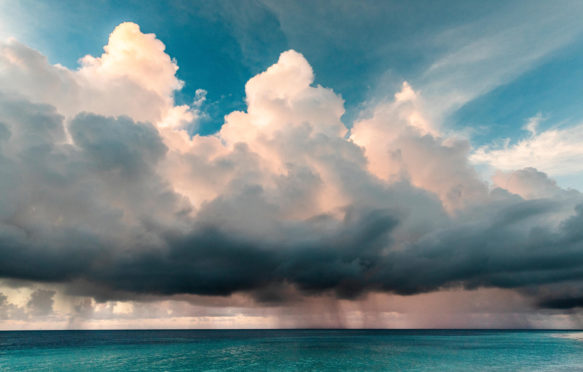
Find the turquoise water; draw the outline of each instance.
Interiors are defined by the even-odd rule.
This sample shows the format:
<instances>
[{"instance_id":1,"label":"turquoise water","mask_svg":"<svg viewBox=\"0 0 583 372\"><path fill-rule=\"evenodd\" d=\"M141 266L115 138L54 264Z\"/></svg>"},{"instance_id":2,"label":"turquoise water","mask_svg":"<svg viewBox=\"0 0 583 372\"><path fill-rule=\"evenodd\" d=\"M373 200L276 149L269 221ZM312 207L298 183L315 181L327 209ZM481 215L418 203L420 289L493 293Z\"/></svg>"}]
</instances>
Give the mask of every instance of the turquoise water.
<instances>
[{"instance_id":1,"label":"turquoise water","mask_svg":"<svg viewBox=\"0 0 583 372\"><path fill-rule=\"evenodd\" d=\"M285 371L334 371L355 370L416 371L470 371L481 370L504 371L583 371L583 341L576 338L583 333L552 331L530 331L362 330L311 330L165 331L44 331L0 332L0 371L183 371L198 370L217 371L262 370Z\"/></svg>"}]
</instances>

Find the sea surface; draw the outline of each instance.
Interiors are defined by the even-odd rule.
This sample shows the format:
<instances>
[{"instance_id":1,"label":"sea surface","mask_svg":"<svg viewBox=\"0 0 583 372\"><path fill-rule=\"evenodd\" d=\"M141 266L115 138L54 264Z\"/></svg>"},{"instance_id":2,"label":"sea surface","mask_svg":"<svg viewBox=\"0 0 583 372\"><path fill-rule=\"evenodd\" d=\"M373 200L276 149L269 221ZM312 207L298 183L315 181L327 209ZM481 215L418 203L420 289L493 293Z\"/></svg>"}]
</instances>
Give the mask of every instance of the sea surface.
<instances>
[{"instance_id":1,"label":"sea surface","mask_svg":"<svg viewBox=\"0 0 583 372\"><path fill-rule=\"evenodd\" d=\"M7 371L267 371L360 371L365 370L398 371L583 371L583 332L563 331L495 331L471 330L235 330L224 331L184 330L157 330L153 331L36 331L0 332L0 371Z\"/></svg>"}]
</instances>

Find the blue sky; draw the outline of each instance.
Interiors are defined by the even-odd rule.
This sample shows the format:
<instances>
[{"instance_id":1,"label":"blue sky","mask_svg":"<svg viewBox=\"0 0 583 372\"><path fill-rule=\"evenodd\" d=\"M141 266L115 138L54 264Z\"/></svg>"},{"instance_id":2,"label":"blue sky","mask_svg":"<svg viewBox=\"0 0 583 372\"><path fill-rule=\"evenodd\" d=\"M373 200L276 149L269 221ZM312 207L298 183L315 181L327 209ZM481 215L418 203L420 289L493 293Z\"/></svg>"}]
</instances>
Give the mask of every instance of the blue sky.
<instances>
[{"instance_id":1,"label":"blue sky","mask_svg":"<svg viewBox=\"0 0 583 372\"><path fill-rule=\"evenodd\" d=\"M424 89L428 67L448 54L467 45L475 35L511 45L490 61L469 63L467 72L484 81L485 89L478 81L462 82L475 90L461 106L447 112L446 125L457 129L470 127L477 130L471 140L478 146L503 137L518 138L524 134L521 128L528 118L541 113L553 123L578 121L582 113L578 101L583 83L581 60L583 56L583 39L578 22L579 3L566 1L551 5L546 2L421 1L405 4L399 1L377 2L273 2L249 1L229 2L177 1L144 3L140 1L121 2L100 0L93 2L61 1L24 1L3 3L4 22L11 26L10 33L46 54L52 62L75 68L80 56L99 54L110 30L123 21L137 22L145 32L153 32L166 44L168 54L177 59L180 69L177 75L187 83L179 95L179 101L191 101L197 88L208 90L208 120L201 122L200 133L213 133L224 123L221 117L235 109L244 109L244 84L251 77L273 63L282 51L292 48L304 54L316 72L316 83L332 88L346 100L347 113L343 119L348 126L358 116L369 101L393 95L405 79L417 89ZM540 21L560 26L561 34L548 34L549 27L524 27ZM520 61L522 47L534 54L528 61Z\"/></svg>"}]
</instances>

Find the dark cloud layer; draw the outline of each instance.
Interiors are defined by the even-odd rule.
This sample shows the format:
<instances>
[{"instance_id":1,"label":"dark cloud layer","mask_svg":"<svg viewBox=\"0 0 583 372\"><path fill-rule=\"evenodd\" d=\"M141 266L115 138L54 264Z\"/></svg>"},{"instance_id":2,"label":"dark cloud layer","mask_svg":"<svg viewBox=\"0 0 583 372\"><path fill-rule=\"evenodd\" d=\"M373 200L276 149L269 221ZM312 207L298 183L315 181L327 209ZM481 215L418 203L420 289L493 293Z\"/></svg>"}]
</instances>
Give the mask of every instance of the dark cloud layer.
<instances>
[{"instance_id":1,"label":"dark cloud layer","mask_svg":"<svg viewBox=\"0 0 583 372\"><path fill-rule=\"evenodd\" d=\"M583 297L566 297L562 298L547 299L540 302L539 305L544 308L563 310L568 309L579 308L583 307Z\"/></svg>"}]
</instances>

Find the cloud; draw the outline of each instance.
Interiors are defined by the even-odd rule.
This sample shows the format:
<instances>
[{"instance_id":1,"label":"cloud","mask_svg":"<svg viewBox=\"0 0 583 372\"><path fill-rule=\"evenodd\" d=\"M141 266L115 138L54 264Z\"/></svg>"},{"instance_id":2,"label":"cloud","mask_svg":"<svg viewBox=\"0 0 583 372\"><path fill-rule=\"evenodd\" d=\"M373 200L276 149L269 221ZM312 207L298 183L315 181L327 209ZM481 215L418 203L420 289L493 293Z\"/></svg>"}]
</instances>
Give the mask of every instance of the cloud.
<instances>
[{"instance_id":1,"label":"cloud","mask_svg":"<svg viewBox=\"0 0 583 372\"><path fill-rule=\"evenodd\" d=\"M559 176L576 173L583 171L583 151L580 144L583 139L583 124L564 128L552 128L536 133L529 129L531 135L513 144L506 144L502 146L488 145L478 148L471 156L472 163L487 164L498 169L506 171L521 168L534 167L552 176Z\"/></svg>"},{"instance_id":2,"label":"cloud","mask_svg":"<svg viewBox=\"0 0 583 372\"><path fill-rule=\"evenodd\" d=\"M60 65L50 65L46 57L13 39L0 45L0 81L6 93L16 93L24 96L34 102L51 104L61 113L69 117L84 111L105 115L127 115L139 121L148 121L161 126L182 127L196 119L194 110L186 105L174 106L173 92L185 84L175 76L178 66L164 51L165 45L152 34L143 34L137 24L126 22L117 26L111 34L103 54L99 57L86 56L80 59L80 69L72 71Z\"/></svg>"},{"instance_id":3,"label":"cloud","mask_svg":"<svg viewBox=\"0 0 583 372\"><path fill-rule=\"evenodd\" d=\"M46 315L50 314L53 310L53 305L54 301L53 298L56 292L49 290L38 289L32 293L30 299L27 304L29 311L35 315Z\"/></svg>"},{"instance_id":4,"label":"cloud","mask_svg":"<svg viewBox=\"0 0 583 372\"><path fill-rule=\"evenodd\" d=\"M368 169L380 178L391 182L404 179L409 180L413 186L430 191L438 195L445 207L450 210L467 206L467 204L485 197L487 193L487 187L478 177L466 160L471 146L466 140L459 140L452 138L444 138L434 126L424 117L422 103L409 84L404 83L401 91L396 94L394 102L377 106L371 117L356 122L351 132L351 141L364 148L368 161Z\"/></svg>"},{"instance_id":5,"label":"cloud","mask_svg":"<svg viewBox=\"0 0 583 372\"><path fill-rule=\"evenodd\" d=\"M560 189L544 174L533 169L499 174L493 187L481 180L469 162L470 145L464 140L449 137L427 118L422 96L406 83L392 102L379 105L369 117L357 121L350 132L340 120L345 110L342 98L333 91L314 83L314 71L302 54L292 50L283 53L275 64L249 80L245 87L247 110L230 113L218 134L189 136L183 125L170 125L164 119L176 108L172 93L183 85L175 76L177 66L153 34L143 34L135 24L122 24L114 30L102 57L85 57L78 71L50 65L41 54L15 42L1 46L0 145L0 278L58 286L66 296L92 297L97 303L78 303L78 314L93 314L87 307L107 306L111 316L130 316L136 307L109 302L169 298L173 296L246 296L254 303L286 303L301 298L359 299L370 293L382 292L409 295L446 290L492 287L512 289L539 299L544 287L581 279L583 208L581 194ZM34 291L30 303L37 313L48 314L55 292Z\"/></svg>"},{"instance_id":6,"label":"cloud","mask_svg":"<svg viewBox=\"0 0 583 372\"><path fill-rule=\"evenodd\" d=\"M493 177L493 184L496 186L518 195L525 199L554 198L559 198L574 197L575 199L579 196L579 192L575 190L566 191L560 188L554 180L548 177L548 175L531 167L518 170L506 172L498 170Z\"/></svg>"},{"instance_id":7,"label":"cloud","mask_svg":"<svg viewBox=\"0 0 583 372\"><path fill-rule=\"evenodd\" d=\"M557 309L563 310L583 307L583 297L569 297L565 298L548 299L541 301L539 305L544 308Z\"/></svg>"},{"instance_id":8,"label":"cloud","mask_svg":"<svg viewBox=\"0 0 583 372\"><path fill-rule=\"evenodd\" d=\"M490 91L496 87L505 84L538 65L562 47L574 41L583 30L575 15L581 4L570 1L563 9L549 9L547 2L533 1L526 4L506 3L504 8L490 14L485 13L478 19L462 23L458 26L447 29L432 36L428 45L444 52L426 70L422 77L414 82L419 85L430 103L428 110L434 118L443 120L447 115L471 100Z\"/></svg>"}]
</instances>

